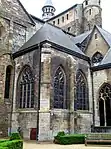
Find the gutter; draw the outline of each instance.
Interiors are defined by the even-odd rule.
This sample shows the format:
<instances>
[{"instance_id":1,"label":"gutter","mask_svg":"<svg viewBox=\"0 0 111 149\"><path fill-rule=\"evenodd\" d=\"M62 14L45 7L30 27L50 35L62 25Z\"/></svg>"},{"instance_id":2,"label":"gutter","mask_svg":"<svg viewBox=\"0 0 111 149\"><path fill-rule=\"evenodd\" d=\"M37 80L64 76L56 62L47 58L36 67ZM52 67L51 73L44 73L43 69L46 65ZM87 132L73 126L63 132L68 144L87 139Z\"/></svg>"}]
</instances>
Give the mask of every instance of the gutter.
<instances>
[{"instance_id":1,"label":"gutter","mask_svg":"<svg viewBox=\"0 0 111 149\"><path fill-rule=\"evenodd\" d=\"M39 76L38 89L38 96L37 109L37 122L36 135L36 141L40 140L38 139L39 137L39 117L40 103L40 98L41 84L41 48L42 48L41 44L38 45L39 55L40 59L39 60Z\"/></svg>"}]
</instances>

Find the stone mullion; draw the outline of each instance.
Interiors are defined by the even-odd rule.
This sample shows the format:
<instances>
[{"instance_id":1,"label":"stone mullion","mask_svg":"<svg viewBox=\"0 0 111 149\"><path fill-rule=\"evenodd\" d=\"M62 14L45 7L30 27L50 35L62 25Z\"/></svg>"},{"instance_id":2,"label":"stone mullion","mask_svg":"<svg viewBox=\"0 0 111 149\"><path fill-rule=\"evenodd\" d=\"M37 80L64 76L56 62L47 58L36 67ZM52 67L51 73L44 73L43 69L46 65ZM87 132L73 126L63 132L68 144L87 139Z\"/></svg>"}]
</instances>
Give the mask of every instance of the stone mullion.
<instances>
[{"instance_id":1,"label":"stone mullion","mask_svg":"<svg viewBox=\"0 0 111 149\"><path fill-rule=\"evenodd\" d=\"M21 108L23 108L24 100L24 85L23 83L22 92L23 92L22 97L22 104Z\"/></svg>"},{"instance_id":2,"label":"stone mullion","mask_svg":"<svg viewBox=\"0 0 111 149\"><path fill-rule=\"evenodd\" d=\"M26 84L26 90L25 103L25 108L27 108L27 100L28 94L27 96L28 92L28 84Z\"/></svg>"},{"instance_id":3,"label":"stone mullion","mask_svg":"<svg viewBox=\"0 0 111 149\"><path fill-rule=\"evenodd\" d=\"M29 104L29 108L31 108L32 95L32 83L30 83L30 99Z\"/></svg>"}]
</instances>

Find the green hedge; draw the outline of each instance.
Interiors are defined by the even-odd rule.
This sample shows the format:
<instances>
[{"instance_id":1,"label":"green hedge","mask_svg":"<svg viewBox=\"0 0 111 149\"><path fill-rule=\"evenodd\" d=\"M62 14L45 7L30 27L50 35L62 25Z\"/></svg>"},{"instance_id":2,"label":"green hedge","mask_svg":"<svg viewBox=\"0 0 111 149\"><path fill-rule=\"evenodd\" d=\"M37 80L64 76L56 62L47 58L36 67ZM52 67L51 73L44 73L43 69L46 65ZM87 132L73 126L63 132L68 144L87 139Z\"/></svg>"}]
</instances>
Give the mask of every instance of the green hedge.
<instances>
[{"instance_id":1,"label":"green hedge","mask_svg":"<svg viewBox=\"0 0 111 149\"><path fill-rule=\"evenodd\" d=\"M1 143L0 144L1 147L6 147L4 149L6 148L11 149L23 149L23 141L21 140L14 140L10 141L11 140ZM1 149L1 148L0 147L0 149Z\"/></svg>"},{"instance_id":2,"label":"green hedge","mask_svg":"<svg viewBox=\"0 0 111 149\"><path fill-rule=\"evenodd\" d=\"M54 137L54 142L60 144L66 145L71 144L84 144L85 142L85 135L83 134L72 134L70 135L58 135Z\"/></svg>"},{"instance_id":3,"label":"green hedge","mask_svg":"<svg viewBox=\"0 0 111 149\"><path fill-rule=\"evenodd\" d=\"M10 140L22 140L22 139L19 133L12 133L10 137Z\"/></svg>"},{"instance_id":4,"label":"green hedge","mask_svg":"<svg viewBox=\"0 0 111 149\"><path fill-rule=\"evenodd\" d=\"M0 143L6 142L8 140L0 140Z\"/></svg>"},{"instance_id":5,"label":"green hedge","mask_svg":"<svg viewBox=\"0 0 111 149\"><path fill-rule=\"evenodd\" d=\"M8 147L0 147L0 149L8 149Z\"/></svg>"},{"instance_id":6,"label":"green hedge","mask_svg":"<svg viewBox=\"0 0 111 149\"><path fill-rule=\"evenodd\" d=\"M9 140L0 140L0 149L23 149L23 141L20 136L19 133L12 133Z\"/></svg>"}]
</instances>

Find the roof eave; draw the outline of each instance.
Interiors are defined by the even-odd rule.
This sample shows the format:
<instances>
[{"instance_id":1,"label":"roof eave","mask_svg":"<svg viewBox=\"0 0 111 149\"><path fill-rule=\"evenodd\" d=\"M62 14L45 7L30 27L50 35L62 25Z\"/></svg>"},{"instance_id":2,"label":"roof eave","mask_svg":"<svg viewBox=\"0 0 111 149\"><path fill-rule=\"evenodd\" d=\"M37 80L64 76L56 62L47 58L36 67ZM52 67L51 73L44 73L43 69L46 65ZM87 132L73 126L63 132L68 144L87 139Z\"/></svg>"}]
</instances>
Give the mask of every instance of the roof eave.
<instances>
[{"instance_id":1,"label":"roof eave","mask_svg":"<svg viewBox=\"0 0 111 149\"><path fill-rule=\"evenodd\" d=\"M27 48L20 51L16 51L18 52L11 54L13 55L13 59L14 59L25 54L26 53L30 52L38 48L38 45L42 45L41 46L45 43L50 43L52 48L54 48L62 52L64 52L71 55L75 56L86 61L90 62L90 58L86 56L76 52L77 51L73 51L65 47L59 45L47 40L45 40L32 46Z\"/></svg>"},{"instance_id":2,"label":"roof eave","mask_svg":"<svg viewBox=\"0 0 111 149\"><path fill-rule=\"evenodd\" d=\"M108 64L104 64L96 66L91 67L92 72L93 71L97 71L107 69L111 68L111 63L106 63Z\"/></svg>"}]
</instances>

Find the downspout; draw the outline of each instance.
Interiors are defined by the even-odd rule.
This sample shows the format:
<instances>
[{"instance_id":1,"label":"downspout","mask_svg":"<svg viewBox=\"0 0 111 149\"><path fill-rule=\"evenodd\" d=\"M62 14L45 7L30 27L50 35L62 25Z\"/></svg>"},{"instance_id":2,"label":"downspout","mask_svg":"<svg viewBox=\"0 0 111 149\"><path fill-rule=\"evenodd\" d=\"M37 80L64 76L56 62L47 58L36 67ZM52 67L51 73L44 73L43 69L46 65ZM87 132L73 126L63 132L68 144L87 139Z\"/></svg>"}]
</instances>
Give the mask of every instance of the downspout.
<instances>
[{"instance_id":1,"label":"downspout","mask_svg":"<svg viewBox=\"0 0 111 149\"><path fill-rule=\"evenodd\" d=\"M40 103L40 98L41 84L41 44L38 45L39 55L39 75L38 88L38 96L37 109L37 122L36 135L36 141L38 141L39 133L39 117Z\"/></svg>"},{"instance_id":2,"label":"downspout","mask_svg":"<svg viewBox=\"0 0 111 149\"><path fill-rule=\"evenodd\" d=\"M95 107L94 96L94 89L93 76L93 71L91 69L91 77L92 89L92 99L93 111L93 129L95 125L95 109L94 111Z\"/></svg>"},{"instance_id":3,"label":"downspout","mask_svg":"<svg viewBox=\"0 0 111 149\"><path fill-rule=\"evenodd\" d=\"M14 90L15 76L15 63L13 59L13 82L12 91L12 95L11 106L10 119L10 128L9 133L11 136L12 126L12 118L13 108L13 104L14 94Z\"/></svg>"}]
</instances>

